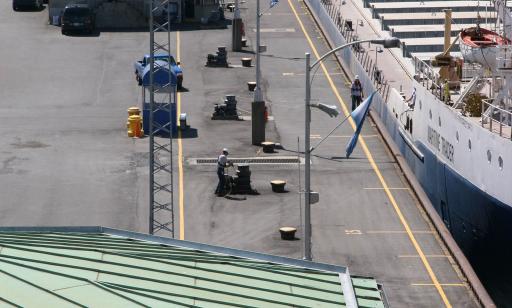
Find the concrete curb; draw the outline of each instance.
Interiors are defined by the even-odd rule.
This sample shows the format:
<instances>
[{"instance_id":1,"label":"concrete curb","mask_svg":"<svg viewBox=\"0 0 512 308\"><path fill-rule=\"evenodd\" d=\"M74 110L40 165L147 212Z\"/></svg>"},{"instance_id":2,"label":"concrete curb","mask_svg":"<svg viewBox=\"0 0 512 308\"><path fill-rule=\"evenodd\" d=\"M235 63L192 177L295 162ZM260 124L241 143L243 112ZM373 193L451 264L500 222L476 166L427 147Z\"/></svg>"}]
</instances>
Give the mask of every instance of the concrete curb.
<instances>
[{"instance_id":1,"label":"concrete curb","mask_svg":"<svg viewBox=\"0 0 512 308\"><path fill-rule=\"evenodd\" d=\"M470 287L473 291L479 304L484 307L495 308L496 306L474 271L471 265L454 240L446 226L437 213L434 208L428 197L419 183L392 138L387 131L376 111L370 110L370 116L376 125L388 148L394 157L417 198L440 236L443 242L460 268ZM323 26L318 22L318 18L316 14L309 6L309 1L304 1L308 10L318 26L330 47L333 48L332 39L327 35ZM346 69L346 65L342 59L337 55L335 55L338 62L346 75L353 77L351 72Z\"/></svg>"}]
</instances>

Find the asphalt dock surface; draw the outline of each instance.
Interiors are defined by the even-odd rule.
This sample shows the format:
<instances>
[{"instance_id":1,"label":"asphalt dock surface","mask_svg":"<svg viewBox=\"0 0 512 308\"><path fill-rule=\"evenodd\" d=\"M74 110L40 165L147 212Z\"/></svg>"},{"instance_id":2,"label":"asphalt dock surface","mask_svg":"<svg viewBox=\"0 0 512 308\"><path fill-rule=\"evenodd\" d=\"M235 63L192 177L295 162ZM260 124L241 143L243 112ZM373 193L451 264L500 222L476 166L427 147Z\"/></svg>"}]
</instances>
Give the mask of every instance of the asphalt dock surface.
<instances>
[{"instance_id":1,"label":"asphalt dock surface","mask_svg":"<svg viewBox=\"0 0 512 308\"><path fill-rule=\"evenodd\" d=\"M58 27L47 25L47 12L13 12L7 0L0 3L0 59L0 130L2 134L0 141L0 224L4 226L37 226L98 225L141 232L148 231L148 138L134 139L126 137L126 108L140 104L141 92L133 75L133 62L149 51L149 34L142 32L101 32L91 36L62 36ZM240 113L250 116L253 93L248 91L246 82L255 80L255 68L241 68L241 57L255 58L255 3L248 1L243 4L242 12L248 44L243 52L231 52L231 29L182 28L171 34L175 57L183 64L185 89L179 93L180 112L187 112L190 128L182 132L174 144L175 162L175 238L302 259L302 205L299 183L303 185L303 165L293 164L251 165L252 187L260 193L236 200L214 196L217 179L214 165L194 164L195 158L216 158L224 146L230 150L230 157L297 157L304 148L304 114L305 52L322 54L329 51L324 39L301 0L282 1L262 16L262 44L268 48L262 55L262 86L270 117L266 127L267 140L281 143L282 147L272 154L262 153L261 147L251 145L251 121L214 121L210 119L216 103L221 103L226 94L236 95ZM352 275L371 276L382 284L391 307L476 307L475 301L465 281L414 196L372 122L367 118L359 144L349 160L345 158L345 147L354 130L348 121L313 152L311 177L312 189L320 193L320 202L312 206L312 248L314 261L348 266ZM342 113L339 118L331 118L316 110L312 110L311 139L313 145L339 123L350 106L349 81L334 58L328 58L316 73L312 86L312 101L338 106ZM215 52L218 46L227 46L231 68L206 67L206 54ZM297 227L298 233L295 241L281 241L279 228L284 226ZM272 193L270 180L285 179L287 193Z\"/></svg>"}]
</instances>

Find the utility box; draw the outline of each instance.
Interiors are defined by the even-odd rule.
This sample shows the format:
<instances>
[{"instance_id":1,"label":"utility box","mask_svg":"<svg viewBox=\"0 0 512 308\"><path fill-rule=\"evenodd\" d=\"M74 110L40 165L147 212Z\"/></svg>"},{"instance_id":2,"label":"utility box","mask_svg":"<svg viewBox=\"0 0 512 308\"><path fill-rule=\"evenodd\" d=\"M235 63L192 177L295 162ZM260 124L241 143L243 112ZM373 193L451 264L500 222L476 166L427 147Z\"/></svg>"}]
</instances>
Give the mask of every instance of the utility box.
<instances>
[{"instance_id":1,"label":"utility box","mask_svg":"<svg viewBox=\"0 0 512 308\"><path fill-rule=\"evenodd\" d=\"M178 130L177 126L176 115L177 115L176 110L176 104L172 102L171 107L171 114L165 110L158 110L154 112L153 116L153 120L157 123L162 126L167 124L171 122L172 134L176 134ZM149 102L143 104L143 129L145 134L149 136L150 130L149 132L150 126L150 106ZM162 133L155 134L163 137L167 137L163 130Z\"/></svg>"}]
</instances>

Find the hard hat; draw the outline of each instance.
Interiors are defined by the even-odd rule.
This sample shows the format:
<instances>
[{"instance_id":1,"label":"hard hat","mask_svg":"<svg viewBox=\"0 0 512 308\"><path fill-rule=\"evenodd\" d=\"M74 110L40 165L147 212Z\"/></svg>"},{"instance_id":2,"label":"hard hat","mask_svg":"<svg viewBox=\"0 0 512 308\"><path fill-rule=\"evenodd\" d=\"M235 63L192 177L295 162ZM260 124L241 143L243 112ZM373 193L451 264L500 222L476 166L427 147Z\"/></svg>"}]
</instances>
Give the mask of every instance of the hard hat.
<instances>
[{"instance_id":1,"label":"hard hat","mask_svg":"<svg viewBox=\"0 0 512 308\"><path fill-rule=\"evenodd\" d=\"M227 148L223 148L222 152L224 153L228 153L228 149Z\"/></svg>"},{"instance_id":2,"label":"hard hat","mask_svg":"<svg viewBox=\"0 0 512 308\"><path fill-rule=\"evenodd\" d=\"M359 78L359 76L357 75L355 75L355 79L358 80Z\"/></svg>"}]
</instances>

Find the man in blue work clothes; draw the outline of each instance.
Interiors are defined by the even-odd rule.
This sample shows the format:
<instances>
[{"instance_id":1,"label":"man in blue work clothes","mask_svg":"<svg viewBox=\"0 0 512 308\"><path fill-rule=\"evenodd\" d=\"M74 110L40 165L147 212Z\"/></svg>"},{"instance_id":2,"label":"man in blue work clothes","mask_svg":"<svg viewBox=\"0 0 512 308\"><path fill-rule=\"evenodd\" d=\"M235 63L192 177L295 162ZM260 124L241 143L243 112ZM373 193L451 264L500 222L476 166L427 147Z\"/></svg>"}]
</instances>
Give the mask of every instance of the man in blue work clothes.
<instances>
[{"instance_id":1,"label":"man in blue work clothes","mask_svg":"<svg viewBox=\"0 0 512 308\"><path fill-rule=\"evenodd\" d=\"M356 75L354 80L351 85L351 91L352 107L352 111L356 109L360 104L362 100L363 92L362 85L359 79L359 75Z\"/></svg>"},{"instance_id":2,"label":"man in blue work clothes","mask_svg":"<svg viewBox=\"0 0 512 308\"><path fill-rule=\"evenodd\" d=\"M228 153L228 149L224 148L221 155L219 155L217 163L217 173L219 180L218 185L215 192L218 196L223 196L224 194L225 182L225 168L230 165L232 165L232 163L227 161L229 160L227 159Z\"/></svg>"}]
</instances>

